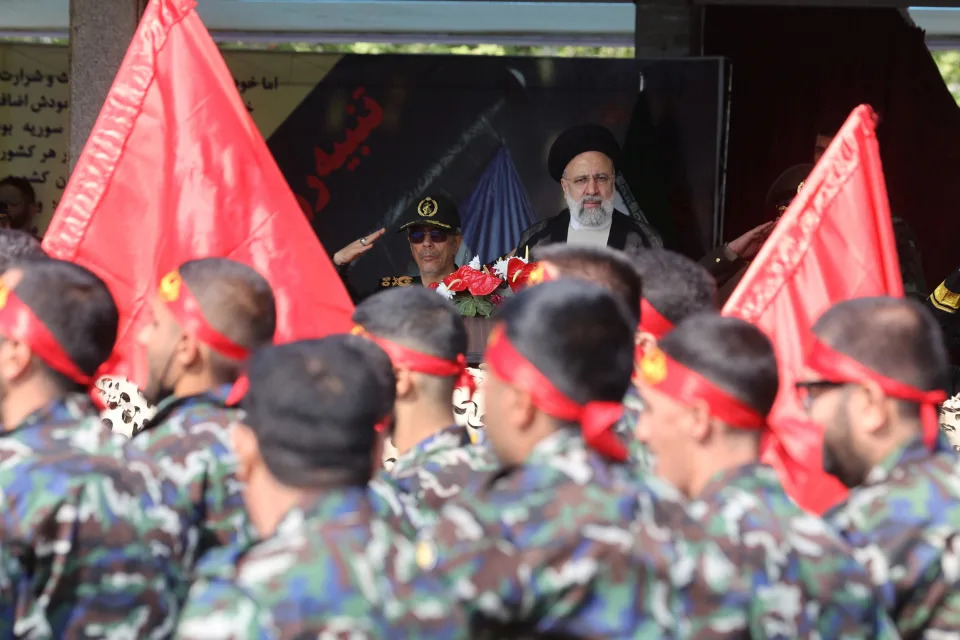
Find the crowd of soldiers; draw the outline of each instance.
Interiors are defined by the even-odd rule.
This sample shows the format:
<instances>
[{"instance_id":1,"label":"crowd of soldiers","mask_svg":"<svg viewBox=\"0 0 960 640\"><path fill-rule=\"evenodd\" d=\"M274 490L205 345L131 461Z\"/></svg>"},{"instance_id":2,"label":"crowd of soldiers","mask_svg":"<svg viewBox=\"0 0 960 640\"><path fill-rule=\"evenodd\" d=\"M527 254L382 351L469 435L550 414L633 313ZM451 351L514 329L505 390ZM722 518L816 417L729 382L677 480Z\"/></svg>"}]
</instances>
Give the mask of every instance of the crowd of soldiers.
<instances>
[{"instance_id":1,"label":"crowd of soldiers","mask_svg":"<svg viewBox=\"0 0 960 640\"><path fill-rule=\"evenodd\" d=\"M356 306L353 333L272 346L277 313L269 284L249 266L218 257L191 260L160 279L150 302L150 322L138 337L150 370L145 393L158 413L129 440L105 426L89 396L94 374L112 352L118 328L118 310L104 282L82 266L46 257L26 233L2 229L0 243L0 488L0 637L35 638L945 638L960 637L960 481L954 453L937 434L936 406L943 402L948 363L940 329L929 311L913 299L871 298L838 303L818 320L806 370L795 389L781 390L770 340L751 324L717 314L715 281L701 265L661 248L629 255L603 246L552 245L534 250L545 276L504 303L486 347L484 439L475 443L455 423L450 399L456 386L469 385L464 322L451 303L425 287L391 287ZM824 429L824 467L851 489L848 500L822 517L800 510L759 456L768 413L778 392L799 393L812 421ZM380 450L388 437L399 452L394 467L382 470Z\"/></svg>"}]
</instances>

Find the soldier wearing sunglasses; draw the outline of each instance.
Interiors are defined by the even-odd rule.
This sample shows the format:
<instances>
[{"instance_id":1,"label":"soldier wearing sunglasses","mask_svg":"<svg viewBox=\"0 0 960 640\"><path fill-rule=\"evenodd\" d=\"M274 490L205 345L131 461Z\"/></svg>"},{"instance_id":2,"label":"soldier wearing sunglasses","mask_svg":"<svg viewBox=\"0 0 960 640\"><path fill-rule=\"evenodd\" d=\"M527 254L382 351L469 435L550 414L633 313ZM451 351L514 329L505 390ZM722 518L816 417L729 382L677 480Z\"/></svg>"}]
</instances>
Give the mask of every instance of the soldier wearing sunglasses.
<instances>
[{"instance_id":1,"label":"soldier wearing sunglasses","mask_svg":"<svg viewBox=\"0 0 960 640\"><path fill-rule=\"evenodd\" d=\"M415 276L407 275L383 277L378 284L377 290L398 286L427 285L439 282L458 268L454 261L462 240L461 223L456 205L452 199L444 193L434 191L414 200L404 213L398 232L406 232L412 256L417 265L419 274ZM373 247L374 242L386 232L384 228L351 243L334 254L333 261L341 275L350 264ZM366 297L350 291L355 299Z\"/></svg>"}]
</instances>

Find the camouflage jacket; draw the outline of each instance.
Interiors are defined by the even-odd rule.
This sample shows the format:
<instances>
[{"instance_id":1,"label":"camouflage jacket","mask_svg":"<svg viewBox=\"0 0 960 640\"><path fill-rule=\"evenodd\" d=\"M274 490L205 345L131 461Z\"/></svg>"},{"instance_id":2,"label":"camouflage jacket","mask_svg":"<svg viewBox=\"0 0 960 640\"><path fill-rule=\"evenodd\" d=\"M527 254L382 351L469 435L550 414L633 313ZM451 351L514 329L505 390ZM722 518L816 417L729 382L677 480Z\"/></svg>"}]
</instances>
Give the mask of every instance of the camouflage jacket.
<instances>
[{"instance_id":1,"label":"camouflage jacket","mask_svg":"<svg viewBox=\"0 0 960 640\"><path fill-rule=\"evenodd\" d=\"M516 637L544 634L597 638L670 637L674 617L669 607L669 567L674 560L670 530L655 523L658 518L640 517L637 506L657 503L657 496L635 489L625 466L609 462L587 448L577 431L563 429L540 443L523 466L492 475L478 493L466 492L443 507L438 525L422 534L418 548L418 562L449 583L450 591L469 615L472 637Z\"/></svg>"},{"instance_id":2,"label":"camouflage jacket","mask_svg":"<svg viewBox=\"0 0 960 640\"><path fill-rule=\"evenodd\" d=\"M471 445L469 436L465 428L453 425L424 440L398 458L393 468L387 472L397 489L411 498L407 503L417 528L433 522L445 502L455 497L469 484L482 482L484 476L496 470L500 466L488 445Z\"/></svg>"},{"instance_id":3,"label":"camouflage jacket","mask_svg":"<svg viewBox=\"0 0 960 640\"><path fill-rule=\"evenodd\" d=\"M169 505L175 498L175 488L159 479L159 470L143 457L127 457L106 429L85 398L72 396L54 402L31 415L17 427L0 435L0 485L4 509L0 510L0 538L20 569L13 620L17 637L35 638L66 637L102 638L113 637L163 638L169 635L185 590L186 576L182 568L187 556L189 539L194 535Z\"/></svg>"},{"instance_id":4,"label":"camouflage jacket","mask_svg":"<svg viewBox=\"0 0 960 640\"><path fill-rule=\"evenodd\" d=\"M786 579L779 584L771 583L768 588L781 590L783 594L793 593L794 602L807 611L820 638L898 638L892 623L884 611L882 595L874 586L864 566L854 559L852 549L820 518L803 511L785 492L774 470L764 464L748 464L722 474L713 481L701 499L712 527L722 525L718 518L725 518L725 533L730 533L731 517L740 509L741 540L744 545L750 544L748 536L765 544L769 555L783 557L788 553L796 553L796 580ZM796 628L805 629L805 622ZM791 569L792 561L784 565Z\"/></svg>"},{"instance_id":5,"label":"camouflage jacket","mask_svg":"<svg viewBox=\"0 0 960 640\"><path fill-rule=\"evenodd\" d=\"M396 538L384 524L373 517L366 493L362 488L349 488L307 497L284 517L273 535L258 543L215 550L201 562L175 637L187 639L284 638L456 638L462 626L439 583L418 571L411 542Z\"/></svg>"},{"instance_id":6,"label":"camouflage jacket","mask_svg":"<svg viewBox=\"0 0 960 640\"><path fill-rule=\"evenodd\" d=\"M960 633L960 484L956 456L940 438L935 451L931 453L918 438L894 452L868 474L865 484L852 490L847 500L829 513L827 519L855 549L855 554L868 568L876 584L885 590L888 608L903 638L957 637Z\"/></svg>"},{"instance_id":7,"label":"camouflage jacket","mask_svg":"<svg viewBox=\"0 0 960 640\"><path fill-rule=\"evenodd\" d=\"M626 392L623 402L624 410L623 415L614 427L615 431L627 447L630 459L638 474L652 473L652 459L648 448L636 436L637 425L643 410L643 402L635 387L631 384Z\"/></svg>"},{"instance_id":8,"label":"camouflage jacket","mask_svg":"<svg viewBox=\"0 0 960 640\"><path fill-rule=\"evenodd\" d=\"M181 490L180 504L186 505L190 512L185 515L196 524L200 531L197 553L199 558L212 548L232 544L245 544L253 535L248 520L239 483L235 476L235 461L229 435L229 425L240 416L240 410L226 407L225 400L230 389L228 385L210 393L183 398L168 398L160 404L153 419L129 441L127 446L144 452L161 468L165 476Z\"/></svg>"}]
</instances>

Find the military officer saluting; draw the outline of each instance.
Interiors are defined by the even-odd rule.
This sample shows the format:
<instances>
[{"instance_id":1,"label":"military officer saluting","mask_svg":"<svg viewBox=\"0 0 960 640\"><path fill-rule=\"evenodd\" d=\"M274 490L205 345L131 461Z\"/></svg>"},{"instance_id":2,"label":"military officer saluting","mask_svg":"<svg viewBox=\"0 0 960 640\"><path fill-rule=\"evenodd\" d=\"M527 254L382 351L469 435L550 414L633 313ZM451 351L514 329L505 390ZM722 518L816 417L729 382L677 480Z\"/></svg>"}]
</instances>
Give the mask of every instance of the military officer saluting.
<instances>
[{"instance_id":1,"label":"military officer saluting","mask_svg":"<svg viewBox=\"0 0 960 640\"><path fill-rule=\"evenodd\" d=\"M415 276L407 275L384 277L378 282L377 290L398 286L427 285L439 282L457 269L454 260L462 241L461 223L456 205L450 197L441 192L433 191L412 202L402 217L398 232L406 232L412 256L417 265L419 274ZM372 248L375 242L386 232L384 228L351 243L334 254L333 261L342 277L348 265Z\"/></svg>"}]
</instances>

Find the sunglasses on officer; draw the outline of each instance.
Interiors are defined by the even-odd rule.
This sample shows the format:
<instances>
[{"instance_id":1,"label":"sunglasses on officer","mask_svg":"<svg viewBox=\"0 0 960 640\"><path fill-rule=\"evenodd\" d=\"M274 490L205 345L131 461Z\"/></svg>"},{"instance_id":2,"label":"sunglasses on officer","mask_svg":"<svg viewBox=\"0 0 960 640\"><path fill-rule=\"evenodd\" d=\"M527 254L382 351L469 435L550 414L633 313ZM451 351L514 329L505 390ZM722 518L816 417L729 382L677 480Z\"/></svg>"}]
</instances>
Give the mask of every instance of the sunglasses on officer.
<instances>
[{"instance_id":1,"label":"sunglasses on officer","mask_svg":"<svg viewBox=\"0 0 960 640\"><path fill-rule=\"evenodd\" d=\"M448 234L445 230L434 228L427 229L423 228L415 228L408 231L408 239L411 244L421 244L425 239L428 233L432 243L437 244L445 242L448 238Z\"/></svg>"}]
</instances>

